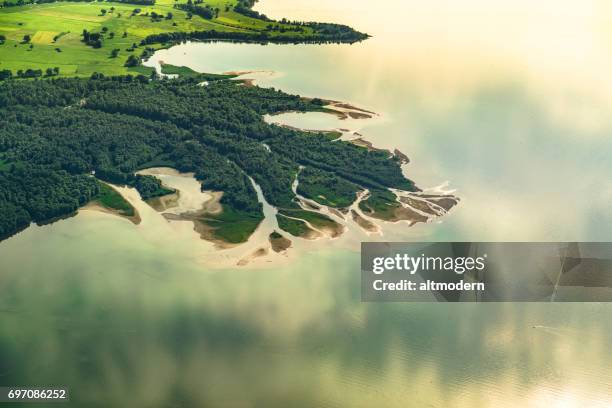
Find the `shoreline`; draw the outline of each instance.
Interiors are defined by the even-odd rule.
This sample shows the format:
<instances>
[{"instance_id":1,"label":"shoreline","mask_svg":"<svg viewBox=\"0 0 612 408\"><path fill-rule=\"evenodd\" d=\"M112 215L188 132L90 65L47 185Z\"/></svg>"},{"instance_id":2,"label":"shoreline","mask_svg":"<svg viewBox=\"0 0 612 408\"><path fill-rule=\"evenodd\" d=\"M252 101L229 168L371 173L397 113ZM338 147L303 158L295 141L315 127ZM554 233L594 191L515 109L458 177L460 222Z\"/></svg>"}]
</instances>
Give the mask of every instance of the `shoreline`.
<instances>
[{"instance_id":1,"label":"shoreline","mask_svg":"<svg viewBox=\"0 0 612 408\"><path fill-rule=\"evenodd\" d=\"M161 216L165 218L168 222L177 221L187 221L193 223L193 230L200 235L201 239L212 243L220 249L230 249L239 245L217 238L214 234L215 228L206 223L206 215L212 216L219 215L224 211L220 202L224 192L206 191L202 191L212 196L203 203L201 209L194 211L188 211L180 213L161 213Z\"/></svg>"},{"instance_id":2,"label":"shoreline","mask_svg":"<svg viewBox=\"0 0 612 408\"><path fill-rule=\"evenodd\" d=\"M311 102L318 99L324 103L319 110L314 110L314 112L320 112L335 115L339 120L354 119L371 119L380 116L378 113L357 107L352 103L320 98L302 96L301 99L308 102Z\"/></svg>"},{"instance_id":3,"label":"shoreline","mask_svg":"<svg viewBox=\"0 0 612 408\"><path fill-rule=\"evenodd\" d=\"M135 225L139 225L142 221L139 213L137 209L133 206L134 210L134 216L129 216L122 214L117 210L104 206L96 200L92 200L84 206L77 211L93 211L100 212L116 216L130 221ZM121 196L125 199L123 195Z\"/></svg>"}]
</instances>

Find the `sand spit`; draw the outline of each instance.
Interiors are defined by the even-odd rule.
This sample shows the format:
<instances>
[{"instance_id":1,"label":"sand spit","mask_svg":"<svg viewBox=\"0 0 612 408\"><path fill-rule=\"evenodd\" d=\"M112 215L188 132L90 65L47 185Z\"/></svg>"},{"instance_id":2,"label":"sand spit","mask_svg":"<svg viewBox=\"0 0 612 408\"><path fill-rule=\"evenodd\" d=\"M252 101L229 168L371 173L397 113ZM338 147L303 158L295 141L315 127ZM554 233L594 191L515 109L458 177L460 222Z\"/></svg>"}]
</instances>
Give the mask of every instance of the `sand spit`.
<instances>
[{"instance_id":1,"label":"sand spit","mask_svg":"<svg viewBox=\"0 0 612 408\"><path fill-rule=\"evenodd\" d=\"M366 140L361 137L354 139L348 140L349 142L358 146L363 147L371 151L385 152L389 153L390 157L396 157L399 161L400 165L409 164L410 160L407 155L406 155L396 148L393 152L388 150L374 147L372 142Z\"/></svg>"},{"instance_id":2,"label":"sand spit","mask_svg":"<svg viewBox=\"0 0 612 408\"><path fill-rule=\"evenodd\" d=\"M334 227L323 227L317 228L326 235L333 239L339 237L345 232L346 228L345 226L338 223L337 224L336 222Z\"/></svg>"},{"instance_id":3,"label":"sand spit","mask_svg":"<svg viewBox=\"0 0 612 408\"><path fill-rule=\"evenodd\" d=\"M307 232L303 235L299 237L308 240L318 240L324 237L324 235L320 232L309 227Z\"/></svg>"},{"instance_id":4,"label":"sand spit","mask_svg":"<svg viewBox=\"0 0 612 408\"><path fill-rule=\"evenodd\" d=\"M380 116L377 113L361 108L355 106L349 103L339 101L323 99L325 112L335 115L341 120L352 119L370 119L376 116ZM306 101L311 101L316 98L303 97L302 99Z\"/></svg>"},{"instance_id":5,"label":"sand spit","mask_svg":"<svg viewBox=\"0 0 612 408\"><path fill-rule=\"evenodd\" d=\"M222 249L227 249L237 246L236 244L232 244L216 238L214 232L215 228L210 226L206 222L206 215L217 215L222 212L222 208L220 201L223 195L223 192L206 191L212 197L205 202L200 210L181 213L177 214L171 213L163 213L162 216L169 221L191 221L194 225L194 230L200 235L201 239L214 243L217 248Z\"/></svg>"},{"instance_id":6,"label":"sand spit","mask_svg":"<svg viewBox=\"0 0 612 408\"><path fill-rule=\"evenodd\" d=\"M369 151L378 151L383 152L388 151L384 149L376 148L374 147L372 142L366 140L360 137L348 141L351 143L358 146L366 148Z\"/></svg>"},{"instance_id":7,"label":"sand spit","mask_svg":"<svg viewBox=\"0 0 612 408\"><path fill-rule=\"evenodd\" d=\"M212 242L219 248L227 248L235 246L218 239L214 234L214 228L206 224L206 216L221 214L222 208L220 202L224 192L212 191L201 191L201 183L195 179L195 173L182 173L170 167L158 167L140 171L138 174L152 175L161 180L164 187L173 189L175 193L145 201L168 221L186 221L193 222L195 231L199 234L202 239Z\"/></svg>"},{"instance_id":8,"label":"sand spit","mask_svg":"<svg viewBox=\"0 0 612 408\"><path fill-rule=\"evenodd\" d=\"M348 209L339 209L341 210L332 207L328 207L329 212L334 215L341 219L341 220L345 220L345 214L342 213L342 211L347 211L348 213Z\"/></svg>"},{"instance_id":9,"label":"sand spit","mask_svg":"<svg viewBox=\"0 0 612 408\"><path fill-rule=\"evenodd\" d=\"M79 210L91 211L95 211L109 214L124 218L130 221L135 225L139 225L142 221L138 211L134 208L134 216L127 216L120 213L120 211L106 207L102 205L97 201L92 201L79 209Z\"/></svg>"},{"instance_id":10,"label":"sand spit","mask_svg":"<svg viewBox=\"0 0 612 408\"><path fill-rule=\"evenodd\" d=\"M245 257L239 260L236 265L239 266L245 266L247 265L252 261L256 259L267 255L269 252L268 248L258 248L257 250Z\"/></svg>"},{"instance_id":11,"label":"sand spit","mask_svg":"<svg viewBox=\"0 0 612 408\"><path fill-rule=\"evenodd\" d=\"M336 115L339 120L354 119L370 119L374 117L374 115L363 113L359 111L344 109L338 109L339 105L332 104L325 107L325 112Z\"/></svg>"},{"instance_id":12,"label":"sand spit","mask_svg":"<svg viewBox=\"0 0 612 408\"><path fill-rule=\"evenodd\" d=\"M126 219L133 223L135 225L139 225L142 221L141 217L138 211L134 205L129 201L125 194L122 193L118 187L113 185L109 183L104 183L116 191L132 208L134 215L130 216L123 214L118 210L104 206L99 201L95 200L91 201L87 204L79 209L79 211L82 210L96 211L113 215Z\"/></svg>"},{"instance_id":13,"label":"sand spit","mask_svg":"<svg viewBox=\"0 0 612 408\"><path fill-rule=\"evenodd\" d=\"M230 75L238 78L232 79L242 85L242 86L251 87L257 86L256 85L257 78L239 78L242 76L251 74L260 75L262 74L273 75L277 73L275 71L267 70L242 70L244 71L237 70L234 71L230 71L222 72L222 75Z\"/></svg>"},{"instance_id":14,"label":"sand spit","mask_svg":"<svg viewBox=\"0 0 612 408\"><path fill-rule=\"evenodd\" d=\"M436 207L440 207L447 212L451 209L458 204L459 198L452 195L437 195L425 194L421 194L417 196L424 199L425 199L431 204Z\"/></svg>"},{"instance_id":15,"label":"sand spit","mask_svg":"<svg viewBox=\"0 0 612 408\"><path fill-rule=\"evenodd\" d=\"M362 113L366 113L372 115L377 115L377 113L361 108L355 107L355 106L348 103L337 102L333 102L333 106L338 107L344 109L362 112Z\"/></svg>"},{"instance_id":16,"label":"sand spit","mask_svg":"<svg viewBox=\"0 0 612 408\"><path fill-rule=\"evenodd\" d=\"M363 229L368 232L372 233L376 233L380 232L379 227L359 214L358 212L353 209L350 210L350 211L352 219L356 223Z\"/></svg>"},{"instance_id":17,"label":"sand spit","mask_svg":"<svg viewBox=\"0 0 612 408\"><path fill-rule=\"evenodd\" d=\"M203 220L199 219L197 215L193 213L187 214L181 214L163 213L162 216L169 221L188 221L194 223L194 231L198 233L201 239L205 240L214 244L217 249L227 249L236 247L238 244L232 244L220 239L216 238L214 234L215 229L204 222Z\"/></svg>"},{"instance_id":18,"label":"sand spit","mask_svg":"<svg viewBox=\"0 0 612 408\"><path fill-rule=\"evenodd\" d=\"M271 75L275 73L275 71L269 70L245 70L239 71L241 70L236 70L234 71L230 71L222 72L223 75L227 75L240 76L250 74L269 74Z\"/></svg>"}]
</instances>

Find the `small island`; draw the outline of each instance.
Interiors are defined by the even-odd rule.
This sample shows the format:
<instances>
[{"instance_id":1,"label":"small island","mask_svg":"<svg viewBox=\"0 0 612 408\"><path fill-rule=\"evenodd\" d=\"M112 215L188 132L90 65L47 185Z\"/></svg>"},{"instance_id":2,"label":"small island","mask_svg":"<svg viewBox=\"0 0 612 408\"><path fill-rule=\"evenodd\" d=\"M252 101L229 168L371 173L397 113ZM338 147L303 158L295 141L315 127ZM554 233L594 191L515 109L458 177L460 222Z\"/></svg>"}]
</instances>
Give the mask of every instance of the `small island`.
<instances>
[{"instance_id":1,"label":"small island","mask_svg":"<svg viewBox=\"0 0 612 408\"><path fill-rule=\"evenodd\" d=\"M269 236L269 240L273 251L278 253L283 252L290 248L292 243L289 239L285 237L281 234L274 230Z\"/></svg>"}]
</instances>

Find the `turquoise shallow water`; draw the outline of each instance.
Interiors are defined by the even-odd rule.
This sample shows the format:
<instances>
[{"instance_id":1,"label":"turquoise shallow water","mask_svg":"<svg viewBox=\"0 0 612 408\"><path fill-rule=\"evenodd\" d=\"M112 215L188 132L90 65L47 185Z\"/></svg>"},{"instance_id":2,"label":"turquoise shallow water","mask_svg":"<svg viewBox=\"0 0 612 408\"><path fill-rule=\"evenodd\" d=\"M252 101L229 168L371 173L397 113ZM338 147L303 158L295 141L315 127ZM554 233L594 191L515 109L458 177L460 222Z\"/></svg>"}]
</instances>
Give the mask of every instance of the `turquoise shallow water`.
<instances>
[{"instance_id":1,"label":"turquoise shallow water","mask_svg":"<svg viewBox=\"0 0 612 408\"><path fill-rule=\"evenodd\" d=\"M489 304L485 305L401 304L364 304L359 301L359 259L357 237L341 245L309 245L285 261L244 268L213 268L217 253L205 251L188 227L170 228L145 212L141 226L104 214L86 212L49 226L31 228L0 244L0 384L69 385L78 405L147 407L151 406L514 407L610 407L612 321L608 304ZM463 199L459 207L441 222L413 228L391 227L388 237L398 240L608 240L612 231L610 169L610 72L612 68L606 21L612 14L601 2L494 2L467 1L459 7L448 1L418 2L388 1L373 7L370 2L263 0L258 7L272 16L344 22L371 33L374 38L355 45L293 46L229 44L186 44L159 53L153 58L203 71L258 70L257 83L305 95L348 101L381 114L372 120L342 122L317 116L290 116L284 120L300 127L345 127L358 132L378 146L403 150L412 160L405 173L424 188L446 183Z\"/></svg>"}]
</instances>

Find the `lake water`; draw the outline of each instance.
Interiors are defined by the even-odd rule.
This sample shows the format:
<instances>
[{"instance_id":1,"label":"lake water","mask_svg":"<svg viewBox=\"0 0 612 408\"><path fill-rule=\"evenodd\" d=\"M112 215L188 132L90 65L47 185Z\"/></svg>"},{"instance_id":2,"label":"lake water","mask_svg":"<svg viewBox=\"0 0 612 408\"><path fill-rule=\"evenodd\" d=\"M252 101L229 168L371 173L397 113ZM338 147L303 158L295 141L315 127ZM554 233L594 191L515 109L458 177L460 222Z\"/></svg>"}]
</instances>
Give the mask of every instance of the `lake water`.
<instances>
[{"instance_id":1,"label":"lake water","mask_svg":"<svg viewBox=\"0 0 612 408\"><path fill-rule=\"evenodd\" d=\"M237 257L254 251L262 241L255 240L244 247L220 252L198 238L189 222L168 223L130 191L124 191L144 218L138 227L123 219L90 211L52 225L31 228L0 244L0 384L71 385L74 400L93 406L369 407L374 406L405 407L607 407L612 405L612 354L612 308L604 304L360 304L358 241L373 239L407 240L606 241L612 233L611 135L612 131L612 28L612 7L600 1L432 1L262 0L257 8L272 17L342 22L374 35L366 42L350 45L310 45L186 44L158 52L151 61L185 65L204 72L261 71L244 76L293 93L346 101L380 114L373 119L340 121L331 116L290 114L272 119L303 128L345 128L359 133L379 147L398 148L412 159L405 173L423 188L443 186L463 199L457 208L438 222L413 227L385 225L382 238L355 231L336 241L296 242L289 254L268 257L246 267L230 267ZM191 189L192 181L179 175L167 175L165 182Z\"/></svg>"}]
</instances>

